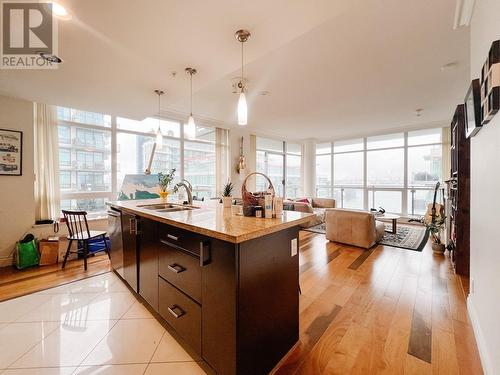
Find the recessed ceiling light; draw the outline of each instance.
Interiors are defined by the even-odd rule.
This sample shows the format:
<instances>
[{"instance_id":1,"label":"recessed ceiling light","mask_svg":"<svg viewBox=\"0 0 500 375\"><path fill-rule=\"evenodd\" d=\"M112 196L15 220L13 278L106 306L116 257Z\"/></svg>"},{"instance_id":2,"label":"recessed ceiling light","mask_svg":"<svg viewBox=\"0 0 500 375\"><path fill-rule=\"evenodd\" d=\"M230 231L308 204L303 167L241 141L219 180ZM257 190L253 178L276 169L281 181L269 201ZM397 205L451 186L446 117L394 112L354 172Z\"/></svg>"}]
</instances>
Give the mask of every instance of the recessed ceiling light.
<instances>
[{"instance_id":1,"label":"recessed ceiling light","mask_svg":"<svg viewBox=\"0 0 500 375\"><path fill-rule=\"evenodd\" d=\"M454 61L452 62L450 62L440 67L442 68L439 68L443 71L447 70L452 69L458 66L458 62Z\"/></svg>"},{"instance_id":2,"label":"recessed ceiling light","mask_svg":"<svg viewBox=\"0 0 500 375\"><path fill-rule=\"evenodd\" d=\"M270 92L266 90L261 90L263 91L259 91L259 95L260 95L264 96L269 95Z\"/></svg>"},{"instance_id":3,"label":"recessed ceiling light","mask_svg":"<svg viewBox=\"0 0 500 375\"><path fill-rule=\"evenodd\" d=\"M65 7L60 4L56 2L52 2L52 9L53 15L60 19L64 20L68 20L71 19L71 15L70 14L66 9Z\"/></svg>"},{"instance_id":4,"label":"recessed ceiling light","mask_svg":"<svg viewBox=\"0 0 500 375\"><path fill-rule=\"evenodd\" d=\"M423 109L424 108L418 108L414 111L417 117L420 117L422 113Z\"/></svg>"}]
</instances>

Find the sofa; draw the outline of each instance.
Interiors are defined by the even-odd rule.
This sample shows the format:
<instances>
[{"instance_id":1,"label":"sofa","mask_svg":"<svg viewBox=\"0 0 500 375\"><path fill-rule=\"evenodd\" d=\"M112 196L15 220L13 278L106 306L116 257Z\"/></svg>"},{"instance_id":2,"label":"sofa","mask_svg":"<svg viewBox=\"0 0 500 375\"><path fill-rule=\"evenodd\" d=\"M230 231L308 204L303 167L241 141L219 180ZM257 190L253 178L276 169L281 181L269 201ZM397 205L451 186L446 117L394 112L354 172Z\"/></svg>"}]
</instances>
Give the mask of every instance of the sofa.
<instances>
[{"instance_id":1,"label":"sofa","mask_svg":"<svg viewBox=\"0 0 500 375\"><path fill-rule=\"evenodd\" d=\"M300 198L302 199L288 200L284 201L284 209L294 211L300 212L311 213L316 214L310 221L305 224L300 225L302 228L306 228L314 226L323 223L325 220L325 210L329 208L335 208L336 204L335 199L327 198Z\"/></svg>"},{"instance_id":2,"label":"sofa","mask_svg":"<svg viewBox=\"0 0 500 375\"><path fill-rule=\"evenodd\" d=\"M385 232L385 227L383 223L375 220L375 216L369 212L333 208L333 209L325 209L326 240L361 247L367 249L371 247L381 240Z\"/></svg>"}]
</instances>

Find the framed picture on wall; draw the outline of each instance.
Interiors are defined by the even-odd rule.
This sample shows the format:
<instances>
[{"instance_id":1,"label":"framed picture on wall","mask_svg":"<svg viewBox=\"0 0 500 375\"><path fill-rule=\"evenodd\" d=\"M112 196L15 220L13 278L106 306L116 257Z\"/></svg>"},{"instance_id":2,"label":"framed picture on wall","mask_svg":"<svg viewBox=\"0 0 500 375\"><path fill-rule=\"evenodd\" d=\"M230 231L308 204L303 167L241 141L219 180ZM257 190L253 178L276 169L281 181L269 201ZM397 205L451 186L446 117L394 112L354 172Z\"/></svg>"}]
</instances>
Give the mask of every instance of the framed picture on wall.
<instances>
[{"instance_id":1,"label":"framed picture on wall","mask_svg":"<svg viewBox=\"0 0 500 375\"><path fill-rule=\"evenodd\" d=\"M464 101L465 102L466 132L466 137L469 138L473 136L480 130L482 126L481 111L481 104L480 83L478 78L472 81Z\"/></svg>"},{"instance_id":2,"label":"framed picture on wall","mask_svg":"<svg viewBox=\"0 0 500 375\"><path fill-rule=\"evenodd\" d=\"M22 176L22 132L18 131L4 129L0 129L0 175L17 176Z\"/></svg>"}]
</instances>

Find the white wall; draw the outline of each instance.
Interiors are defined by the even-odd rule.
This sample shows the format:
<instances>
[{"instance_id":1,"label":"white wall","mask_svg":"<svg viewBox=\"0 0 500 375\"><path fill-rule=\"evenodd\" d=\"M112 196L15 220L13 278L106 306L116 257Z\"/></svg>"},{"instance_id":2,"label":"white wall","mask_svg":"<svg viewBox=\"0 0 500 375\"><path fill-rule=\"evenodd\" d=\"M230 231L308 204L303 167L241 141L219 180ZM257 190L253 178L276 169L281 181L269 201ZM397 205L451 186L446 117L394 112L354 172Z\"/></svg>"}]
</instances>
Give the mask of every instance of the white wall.
<instances>
[{"instance_id":1,"label":"white wall","mask_svg":"<svg viewBox=\"0 0 500 375\"><path fill-rule=\"evenodd\" d=\"M23 131L23 145L22 176L0 176L0 266L10 264L11 260L7 259L18 239L34 224L35 216L34 189L33 146L33 104L27 101L0 96L0 128Z\"/></svg>"},{"instance_id":2,"label":"white wall","mask_svg":"<svg viewBox=\"0 0 500 375\"><path fill-rule=\"evenodd\" d=\"M303 167L302 169L303 173L304 197L314 197L316 192L315 190L316 182L316 141L313 139L308 139L304 142L303 151Z\"/></svg>"},{"instance_id":3,"label":"white wall","mask_svg":"<svg viewBox=\"0 0 500 375\"><path fill-rule=\"evenodd\" d=\"M499 194L500 178L500 114L497 114L471 141L471 200L470 204L471 226L471 280L474 284L474 289L469 297L468 305L484 369L486 374L500 374L500 253L500 198ZM480 77L481 68L486 59L491 42L500 38L500 0L477 0L471 25L471 79Z\"/></svg>"},{"instance_id":4,"label":"white wall","mask_svg":"<svg viewBox=\"0 0 500 375\"><path fill-rule=\"evenodd\" d=\"M239 175L236 170L237 163L239 159L240 151L240 141L242 136L244 138L243 147L243 152L246 158L247 170L247 174L255 171L255 161L252 156L250 142L251 132L243 128L234 128L230 130L230 174L231 180L235 186L233 196L237 197L241 197L241 188L242 182Z\"/></svg>"}]
</instances>

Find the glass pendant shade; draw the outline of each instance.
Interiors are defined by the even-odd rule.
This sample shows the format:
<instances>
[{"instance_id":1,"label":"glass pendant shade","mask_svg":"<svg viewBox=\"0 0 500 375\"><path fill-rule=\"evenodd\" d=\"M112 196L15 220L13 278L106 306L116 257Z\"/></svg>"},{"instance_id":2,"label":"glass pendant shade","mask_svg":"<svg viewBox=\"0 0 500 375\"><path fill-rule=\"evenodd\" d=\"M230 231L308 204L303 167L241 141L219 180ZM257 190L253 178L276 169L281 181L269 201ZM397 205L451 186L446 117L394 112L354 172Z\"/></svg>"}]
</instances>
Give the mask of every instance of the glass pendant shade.
<instances>
[{"instance_id":1,"label":"glass pendant shade","mask_svg":"<svg viewBox=\"0 0 500 375\"><path fill-rule=\"evenodd\" d=\"M247 107L247 103L245 93L242 91L240 94L238 102L237 110L238 120L238 125L247 125L247 111L248 111Z\"/></svg>"},{"instance_id":2,"label":"glass pendant shade","mask_svg":"<svg viewBox=\"0 0 500 375\"><path fill-rule=\"evenodd\" d=\"M160 127L159 126L156 136L156 144L158 148L161 148L163 144L163 135L162 135Z\"/></svg>"},{"instance_id":3,"label":"glass pendant shade","mask_svg":"<svg viewBox=\"0 0 500 375\"><path fill-rule=\"evenodd\" d=\"M195 121L192 114L191 113L188 119L188 125L189 127L194 129L195 127Z\"/></svg>"}]
</instances>

